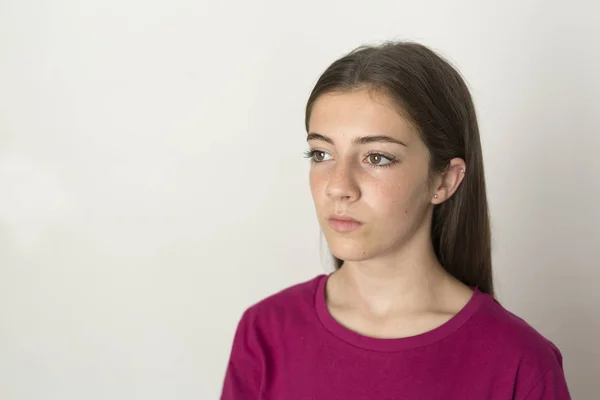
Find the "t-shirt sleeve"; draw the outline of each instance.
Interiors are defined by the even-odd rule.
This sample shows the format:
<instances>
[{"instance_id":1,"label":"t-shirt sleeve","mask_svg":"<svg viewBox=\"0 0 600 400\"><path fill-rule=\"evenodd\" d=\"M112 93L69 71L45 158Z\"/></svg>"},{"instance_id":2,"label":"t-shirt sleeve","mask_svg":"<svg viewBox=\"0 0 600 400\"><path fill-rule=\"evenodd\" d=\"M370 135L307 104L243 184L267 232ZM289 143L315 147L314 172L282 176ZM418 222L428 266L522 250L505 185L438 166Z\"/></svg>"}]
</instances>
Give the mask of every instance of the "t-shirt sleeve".
<instances>
[{"instance_id":1,"label":"t-shirt sleeve","mask_svg":"<svg viewBox=\"0 0 600 400\"><path fill-rule=\"evenodd\" d=\"M537 378L524 395L523 400L571 400L563 368L563 358L559 349L551 342L547 340L553 355L548 363L544 373L538 378Z\"/></svg>"},{"instance_id":2,"label":"t-shirt sleeve","mask_svg":"<svg viewBox=\"0 0 600 400\"><path fill-rule=\"evenodd\" d=\"M229 360L225 374L221 397L220 400L258 400L260 395L261 377L261 360L253 321L250 315L250 310L247 310L239 321L235 334Z\"/></svg>"},{"instance_id":3,"label":"t-shirt sleeve","mask_svg":"<svg viewBox=\"0 0 600 400\"><path fill-rule=\"evenodd\" d=\"M571 400L565 377L562 368L549 368L543 375L531 390L524 398L524 400Z\"/></svg>"}]
</instances>

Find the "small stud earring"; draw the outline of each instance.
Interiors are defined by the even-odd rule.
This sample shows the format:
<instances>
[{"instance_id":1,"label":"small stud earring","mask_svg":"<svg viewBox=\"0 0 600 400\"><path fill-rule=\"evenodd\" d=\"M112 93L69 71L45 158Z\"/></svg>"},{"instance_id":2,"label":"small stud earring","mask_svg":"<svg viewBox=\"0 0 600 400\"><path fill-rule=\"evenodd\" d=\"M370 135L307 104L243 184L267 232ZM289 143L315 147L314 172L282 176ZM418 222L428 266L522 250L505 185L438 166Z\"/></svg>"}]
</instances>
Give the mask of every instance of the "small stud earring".
<instances>
[{"instance_id":1,"label":"small stud earring","mask_svg":"<svg viewBox=\"0 0 600 400\"><path fill-rule=\"evenodd\" d=\"M437 199L439 197L438 194L434 194L434 196L433 197Z\"/></svg>"}]
</instances>

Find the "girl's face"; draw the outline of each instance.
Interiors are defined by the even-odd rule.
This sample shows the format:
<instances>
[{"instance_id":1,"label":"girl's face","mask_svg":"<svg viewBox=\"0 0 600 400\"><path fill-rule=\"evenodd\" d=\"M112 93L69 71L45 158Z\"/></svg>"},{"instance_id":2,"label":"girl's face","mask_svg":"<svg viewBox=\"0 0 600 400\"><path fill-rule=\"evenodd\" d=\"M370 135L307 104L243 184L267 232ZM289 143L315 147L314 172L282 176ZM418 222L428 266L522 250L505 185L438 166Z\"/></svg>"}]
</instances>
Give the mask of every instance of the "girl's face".
<instances>
[{"instance_id":1,"label":"girl's face","mask_svg":"<svg viewBox=\"0 0 600 400\"><path fill-rule=\"evenodd\" d=\"M400 115L386 96L364 90L348 93L331 93L320 96L314 104L309 122L309 133L307 137L311 159L310 180L311 191L320 225L332 252L336 257L348 261L359 261L392 254L399 249L420 229L424 229L427 214L432 207L434 191L428 184L429 153L414 127ZM362 223L356 227L335 225L329 218L340 216L354 219Z\"/></svg>"}]
</instances>

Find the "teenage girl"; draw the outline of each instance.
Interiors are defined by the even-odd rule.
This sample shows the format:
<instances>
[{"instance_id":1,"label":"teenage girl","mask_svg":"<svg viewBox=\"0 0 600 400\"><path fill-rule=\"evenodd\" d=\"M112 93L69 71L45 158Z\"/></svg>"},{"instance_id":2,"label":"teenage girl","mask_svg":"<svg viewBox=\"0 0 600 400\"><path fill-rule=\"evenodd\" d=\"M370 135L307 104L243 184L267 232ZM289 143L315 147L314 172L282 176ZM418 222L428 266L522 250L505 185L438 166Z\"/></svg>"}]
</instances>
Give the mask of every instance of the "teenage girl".
<instances>
[{"instance_id":1,"label":"teenage girl","mask_svg":"<svg viewBox=\"0 0 600 400\"><path fill-rule=\"evenodd\" d=\"M488 210L480 136L474 107L468 88L458 72L443 58L422 44L388 41L377 46L361 46L331 64L320 77L307 102L305 120L310 163L310 186L318 220L334 258L336 270L273 294L247 309L238 324L223 385L221 400L469 400L570 400L559 349L524 321L505 309L494 296Z\"/></svg>"}]
</instances>

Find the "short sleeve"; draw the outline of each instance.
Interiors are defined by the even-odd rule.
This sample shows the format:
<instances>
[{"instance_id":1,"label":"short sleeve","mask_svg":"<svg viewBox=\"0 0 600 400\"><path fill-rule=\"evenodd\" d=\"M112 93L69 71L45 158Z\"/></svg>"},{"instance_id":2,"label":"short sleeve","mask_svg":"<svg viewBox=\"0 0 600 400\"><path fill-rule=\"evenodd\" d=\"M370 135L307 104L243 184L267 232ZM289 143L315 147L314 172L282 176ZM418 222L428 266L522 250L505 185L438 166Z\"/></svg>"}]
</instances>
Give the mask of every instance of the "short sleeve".
<instances>
[{"instance_id":1,"label":"short sleeve","mask_svg":"<svg viewBox=\"0 0 600 400\"><path fill-rule=\"evenodd\" d=\"M549 368L524 398L524 400L571 400L565 377L562 368Z\"/></svg>"},{"instance_id":2,"label":"short sleeve","mask_svg":"<svg viewBox=\"0 0 600 400\"><path fill-rule=\"evenodd\" d=\"M256 335L254 331L254 324L251 317L251 310L249 309L243 315L238 324L234 338L229 360L225 374L221 397L220 400L259 400L261 381L261 359L257 344Z\"/></svg>"}]
</instances>

